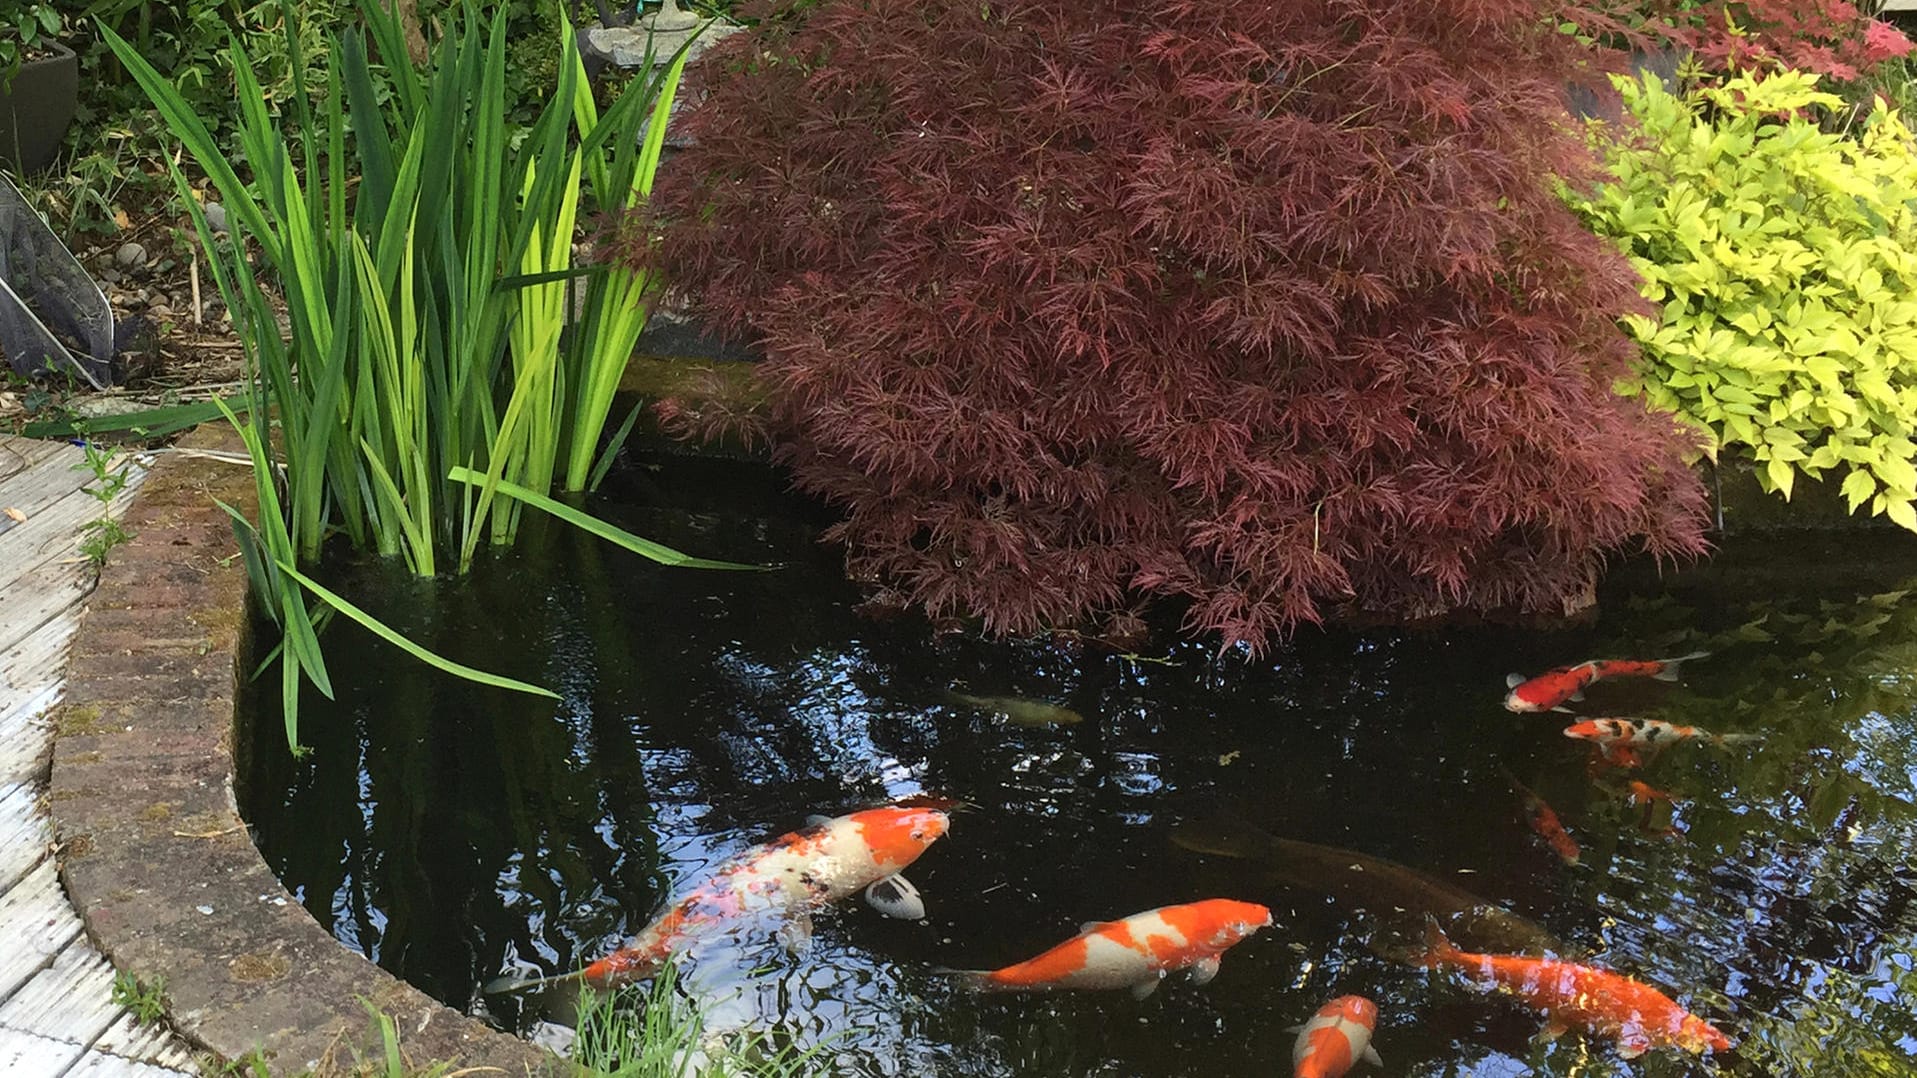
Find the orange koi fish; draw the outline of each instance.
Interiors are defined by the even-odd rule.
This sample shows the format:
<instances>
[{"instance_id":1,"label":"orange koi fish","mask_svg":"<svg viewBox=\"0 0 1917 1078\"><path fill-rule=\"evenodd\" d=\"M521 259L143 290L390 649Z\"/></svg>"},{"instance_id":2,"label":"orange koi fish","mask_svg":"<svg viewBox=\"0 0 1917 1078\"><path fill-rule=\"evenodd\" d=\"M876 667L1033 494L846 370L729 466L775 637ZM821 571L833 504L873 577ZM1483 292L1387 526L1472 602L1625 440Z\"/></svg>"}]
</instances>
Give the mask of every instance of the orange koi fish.
<instances>
[{"instance_id":1,"label":"orange koi fish","mask_svg":"<svg viewBox=\"0 0 1917 1078\"><path fill-rule=\"evenodd\" d=\"M1612 971L1549 958L1469 953L1458 950L1434 923L1426 924L1426 952L1421 963L1429 967L1461 970L1483 984L1506 989L1547 1016L1546 1037L1553 1037L1573 1027L1616 1039L1619 1054L1629 1060L1651 1049L1671 1047L1694 1053L1727 1050L1732 1044L1725 1035L1653 987Z\"/></svg>"},{"instance_id":2,"label":"orange koi fish","mask_svg":"<svg viewBox=\"0 0 1917 1078\"><path fill-rule=\"evenodd\" d=\"M1306 1024L1290 1028L1299 1032L1293 1051L1294 1078L1340 1078L1348 1073L1360 1059L1379 1067L1383 1062L1370 1044L1378 1014L1377 1004L1362 996L1346 995L1332 1000L1321 1007Z\"/></svg>"},{"instance_id":3,"label":"orange koi fish","mask_svg":"<svg viewBox=\"0 0 1917 1078\"><path fill-rule=\"evenodd\" d=\"M701 932L760 913L784 914L801 937L810 929L809 913L864 889L868 903L888 916L916 919L924 916L924 905L915 888L899 874L950 828L948 815L938 809L894 806L861 811L834 818L815 817L809 826L747 850L733 858L640 931L632 942L571 975L516 981L506 977L485 986L487 993L507 992L580 978L601 989L648 977Z\"/></svg>"},{"instance_id":4,"label":"orange koi fish","mask_svg":"<svg viewBox=\"0 0 1917 1078\"><path fill-rule=\"evenodd\" d=\"M1620 758L1629 758L1631 767L1640 762L1638 749L1646 749L1654 756L1670 745L1681 741L1701 740L1723 745L1761 741L1761 734L1715 734L1697 727L1676 725L1659 720L1644 720L1617 718L1597 718L1572 724L1563 731L1566 737L1589 741L1597 745L1609 762L1617 763Z\"/></svg>"},{"instance_id":5,"label":"orange koi fish","mask_svg":"<svg viewBox=\"0 0 1917 1078\"><path fill-rule=\"evenodd\" d=\"M1112 989L1129 987L1135 999L1149 996L1169 972L1188 969L1191 983L1202 985L1217 975L1222 952L1274 922L1266 906L1225 899L1211 899L1194 903L1156 908L1117 921L1085 923L1078 935L1030 959L996 970L949 970L982 990Z\"/></svg>"},{"instance_id":6,"label":"orange koi fish","mask_svg":"<svg viewBox=\"0 0 1917 1078\"><path fill-rule=\"evenodd\" d=\"M1561 705L1567 701L1581 701L1584 687L1601 679L1626 676L1643 676L1665 681L1680 681L1680 663L1707 657L1709 652L1695 652L1681 657L1657 660L1591 660L1571 666L1556 668L1531 678L1515 673L1508 675L1507 686L1510 690L1504 701L1505 708L1513 712L1567 711Z\"/></svg>"},{"instance_id":7,"label":"orange koi fish","mask_svg":"<svg viewBox=\"0 0 1917 1078\"><path fill-rule=\"evenodd\" d=\"M1505 773L1508 780L1522 798L1531 828L1559 857L1565 864L1574 866L1579 863L1581 852L1579 845L1564 827L1556 813L1541 797L1524 785L1507 769Z\"/></svg>"},{"instance_id":8,"label":"orange koi fish","mask_svg":"<svg viewBox=\"0 0 1917 1078\"><path fill-rule=\"evenodd\" d=\"M1668 792L1655 788L1640 780L1632 780L1627 787L1627 797L1631 804L1648 808L1658 801L1675 807L1674 796Z\"/></svg>"}]
</instances>

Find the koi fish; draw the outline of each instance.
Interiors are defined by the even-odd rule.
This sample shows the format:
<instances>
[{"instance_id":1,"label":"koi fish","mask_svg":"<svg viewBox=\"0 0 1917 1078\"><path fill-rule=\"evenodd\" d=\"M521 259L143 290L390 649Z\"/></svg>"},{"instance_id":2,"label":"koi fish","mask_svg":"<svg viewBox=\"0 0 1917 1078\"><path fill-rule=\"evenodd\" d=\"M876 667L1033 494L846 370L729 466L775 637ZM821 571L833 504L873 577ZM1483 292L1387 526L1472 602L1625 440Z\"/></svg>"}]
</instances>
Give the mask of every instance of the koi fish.
<instances>
[{"instance_id":1,"label":"koi fish","mask_svg":"<svg viewBox=\"0 0 1917 1078\"><path fill-rule=\"evenodd\" d=\"M1332 1000L1321 1007L1306 1024L1290 1028L1299 1034L1293 1049L1294 1078L1340 1078L1351 1070L1360 1059L1380 1067L1383 1061L1370 1043L1378 1013L1376 1004L1362 996L1346 995Z\"/></svg>"},{"instance_id":2,"label":"koi fish","mask_svg":"<svg viewBox=\"0 0 1917 1078\"><path fill-rule=\"evenodd\" d=\"M647 977L700 934L756 914L775 913L789 918L782 934L802 938L809 933L811 912L863 890L869 904L886 916L916 919L925 914L917 889L899 874L949 829L949 817L938 809L894 806L861 811L834 818L814 817L807 827L746 850L733 858L641 930L631 943L569 975L525 980L502 978L484 986L487 993L509 992L578 979L603 989Z\"/></svg>"},{"instance_id":3,"label":"koi fish","mask_svg":"<svg viewBox=\"0 0 1917 1078\"><path fill-rule=\"evenodd\" d=\"M1649 807L1658 801L1675 807L1674 796L1668 792L1655 788L1640 780L1632 780L1627 787L1627 797L1632 805Z\"/></svg>"},{"instance_id":4,"label":"koi fish","mask_svg":"<svg viewBox=\"0 0 1917 1078\"><path fill-rule=\"evenodd\" d=\"M1507 686L1510 690L1504 700L1504 707L1512 712L1525 713L1551 710L1566 711L1561 705L1567 701L1582 701L1584 687L1601 679L1625 676L1643 676L1665 681L1679 681L1679 664L1708 656L1709 652L1696 652L1679 657L1657 660L1591 660L1571 666L1555 668L1529 679L1515 672L1507 676Z\"/></svg>"},{"instance_id":5,"label":"koi fish","mask_svg":"<svg viewBox=\"0 0 1917 1078\"><path fill-rule=\"evenodd\" d=\"M1633 766L1640 762L1638 749L1648 749L1654 756L1671 744L1688 740L1704 740L1720 745L1730 745L1763 740L1760 734L1715 734L1697 727L1675 725L1664 721L1615 718L1600 718L1576 722L1563 730L1566 737L1589 741L1599 746L1608 762L1616 764L1620 758L1628 758Z\"/></svg>"},{"instance_id":6,"label":"koi fish","mask_svg":"<svg viewBox=\"0 0 1917 1078\"><path fill-rule=\"evenodd\" d=\"M1558 856L1565 864L1574 866L1579 863L1581 852L1579 845L1564 827L1554 810L1538 795L1520 782L1507 768L1504 774L1522 799L1531 828Z\"/></svg>"},{"instance_id":7,"label":"koi fish","mask_svg":"<svg viewBox=\"0 0 1917 1078\"><path fill-rule=\"evenodd\" d=\"M1379 919L1397 921L1415 948L1418 928L1426 919L1439 919L1462 938L1494 949L1531 953L1564 953L1564 944L1542 926L1452 884L1396 862L1347 849L1277 837L1235 816L1224 815L1199 823L1181 823L1171 834L1173 844L1200 853L1256 862L1286 885L1332 895L1351 906L1366 909Z\"/></svg>"},{"instance_id":8,"label":"koi fish","mask_svg":"<svg viewBox=\"0 0 1917 1078\"><path fill-rule=\"evenodd\" d=\"M1676 814L1677 803L1673 795L1639 780L1634 780L1627 784L1626 797L1630 805L1642 807L1643 811L1639 823L1640 830L1668 837L1675 837L1681 834ZM1657 806L1660 802L1665 806L1663 812L1665 823L1661 828L1653 826L1654 815L1659 812Z\"/></svg>"},{"instance_id":9,"label":"koi fish","mask_svg":"<svg viewBox=\"0 0 1917 1078\"><path fill-rule=\"evenodd\" d=\"M1561 960L1512 955L1467 953L1457 949L1434 922L1427 922L1424 966L1460 970L1483 984L1507 990L1546 1015L1545 1037L1554 1037L1573 1027L1616 1039L1620 1056L1630 1060L1650 1049L1672 1047L1695 1053L1726 1050L1732 1046L1728 1037L1653 987L1615 972Z\"/></svg>"},{"instance_id":10,"label":"koi fish","mask_svg":"<svg viewBox=\"0 0 1917 1078\"><path fill-rule=\"evenodd\" d=\"M1086 923L1076 936L1028 960L995 970L948 970L981 990L1130 989L1134 997L1142 1000L1153 993L1168 973L1186 969L1191 983L1202 986L1218 974L1222 952L1274 922L1268 907L1226 899L1212 899L1158 908L1113 921Z\"/></svg>"},{"instance_id":11,"label":"koi fish","mask_svg":"<svg viewBox=\"0 0 1917 1078\"><path fill-rule=\"evenodd\" d=\"M976 696L947 689L945 696L953 702L1002 716L1013 725L1032 728L1065 725L1073 725L1083 722L1083 716L1073 710L1057 704L1016 696Z\"/></svg>"}]
</instances>

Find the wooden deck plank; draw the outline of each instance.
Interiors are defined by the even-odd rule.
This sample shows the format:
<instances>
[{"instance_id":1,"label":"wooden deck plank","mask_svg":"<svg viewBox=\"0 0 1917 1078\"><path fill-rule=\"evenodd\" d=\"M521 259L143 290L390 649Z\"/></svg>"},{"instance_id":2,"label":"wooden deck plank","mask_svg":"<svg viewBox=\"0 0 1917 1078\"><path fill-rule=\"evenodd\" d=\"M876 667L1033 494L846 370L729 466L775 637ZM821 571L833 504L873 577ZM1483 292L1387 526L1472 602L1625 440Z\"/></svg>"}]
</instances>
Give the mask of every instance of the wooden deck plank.
<instances>
[{"instance_id":1,"label":"wooden deck plank","mask_svg":"<svg viewBox=\"0 0 1917 1078\"><path fill-rule=\"evenodd\" d=\"M46 856L50 839L50 829L39 804L40 789L32 785L18 783L8 787L0 795L0 892L6 891L30 873Z\"/></svg>"},{"instance_id":2,"label":"wooden deck plank","mask_svg":"<svg viewBox=\"0 0 1917 1078\"><path fill-rule=\"evenodd\" d=\"M0 715L9 714L19 697L38 694L59 681L71 637L78 625L80 609L77 605L37 627L9 647L0 648ZM0 626L11 625L14 619L10 611L0 615Z\"/></svg>"},{"instance_id":3,"label":"wooden deck plank","mask_svg":"<svg viewBox=\"0 0 1917 1078\"><path fill-rule=\"evenodd\" d=\"M129 1013L123 1013L93 1044L94 1050L141 1062L188 1071L195 1070L195 1057L183 1042L165 1026L139 1025Z\"/></svg>"},{"instance_id":4,"label":"wooden deck plank","mask_svg":"<svg viewBox=\"0 0 1917 1078\"><path fill-rule=\"evenodd\" d=\"M29 1032L0 1027L0 1074L17 1075L21 1078L54 1078L64 1072L85 1053L85 1046L73 1042L49 1038Z\"/></svg>"},{"instance_id":5,"label":"wooden deck plank","mask_svg":"<svg viewBox=\"0 0 1917 1078\"><path fill-rule=\"evenodd\" d=\"M29 477L38 475L43 471L42 464L49 459L69 453L77 454L70 459L77 460L84 459L84 453L77 447L58 442L20 438L12 435L0 435L0 505L13 504L9 499L13 485L29 483ZM0 520L0 523L11 525L11 520Z\"/></svg>"},{"instance_id":6,"label":"wooden deck plank","mask_svg":"<svg viewBox=\"0 0 1917 1078\"><path fill-rule=\"evenodd\" d=\"M112 966L82 937L78 937L53 959L52 964L29 980L0 1008L0 1027L29 1030L74 1041L82 1046L91 1046L122 1015L122 1009L111 1001L113 978Z\"/></svg>"},{"instance_id":7,"label":"wooden deck plank","mask_svg":"<svg viewBox=\"0 0 1917 1078\"><path fill-rule=\"evenodd\" d=\"M101 504L89 495L74 490L0 538L8 554L0 563L0 591L7 589L17 581L46 565L86 559L80 551L84 524L101 517Z\"/></svg>"},{"instance_id":8,"label":"wooden deck plank","mask_svg":"<svg viewBox=\"0 0 1917 1078\"><path fill-rule=\"evenodd\" d=\"M112 966L89 944L58 880L43 803L46 758L53 736L43 716L62 696L62 667L93 577L78 548L86 522L100 517L100 503L78 489L93 476L72 466L85 458L77 447L0 436L0 507L14 506L28 516L22 523L0 515L0 1074L45 1075L81 1074L96 1078L181 1078L196 1068L190 1050L165 1028L138 1027L129 1013L111 1002ZM145 472L135 466L126 492L110 507L115 516L124 511Z\"/></svg>"},{"instance_id":9,"label":"wooden deck plank","mask_svg":"<svg viewBox=\"0 0 1917 1078\"><path fill-rule=\"evenodd\" d=\"M12 646L46 625L63 612L82 602L91 589L93 574L91 567L82 562L52 562L38 567L29 575L0 588L0 607L8 610L8 619L0 625L0 649Z\"/></svg>"},{"instance_id":10,"label":"wooden deck plank","mask_svg":"<svg viewBox=\"0 0 1917 1078\"><path fill-rule=\"evenodd\" d=\"M52 859L46 859L0 898L0 1002L11 998L28 980L51 964L53 958L80 934L81 924L58 882Z\"/></svg>"},{"instance_id":11,"label":"wooden deck plank","mask_svg":"<svg viewBox=\"0 0 1917 1078\"><path fill-rule=\"evenodd\" d=\"M14 520L10 514L6 516L9 532L29 523L49 505L78 490L93 478L91 470L78 467L84 462L83 452L76 447L56 447L56 452L38 461L28 470L12 475L0 484L0 507L16 509L25 520ZM0 457L0 468L5 466L6 460Z\"/></svg>"},{"instance_id":12,"label":"wooden deck plank","mask_svg":"<svg viewBox=\"0 0 1917 1078\"><path fill-rule=\"evenodd\" d=\"M127 1059L116 1055L90 1049L60 1078L181 1078L187 1071Z\"/></svg>"},{"instance_id":13,"label":"wooden deck plank","mask_svg":"<svg viewBox=\"0 0 1917 1078\"><path fill-rule=\"evenodd\" d=\"M0 717L0 787L29 782L39 784L45 777L51 745L51 732L44 717L60 698L62 686L56 681L37 696L26 699Z\"/></svg>"}]
</instances>

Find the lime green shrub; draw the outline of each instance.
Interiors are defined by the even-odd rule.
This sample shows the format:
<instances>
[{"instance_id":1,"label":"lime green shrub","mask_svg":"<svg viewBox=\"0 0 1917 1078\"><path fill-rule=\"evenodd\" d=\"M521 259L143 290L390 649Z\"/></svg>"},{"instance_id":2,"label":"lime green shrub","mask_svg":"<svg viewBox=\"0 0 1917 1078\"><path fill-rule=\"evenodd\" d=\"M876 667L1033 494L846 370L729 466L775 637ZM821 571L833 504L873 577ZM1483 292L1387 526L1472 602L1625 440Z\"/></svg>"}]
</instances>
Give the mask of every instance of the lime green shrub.
<instances>
[{"instance_id":1,"label":"lime green shrub","mask_svg":"<svg viewBox=\"0 0 1917 1078\"><path fill-rule=\"evenodd\" d=\"M1818 111L1841 108L1840 98L1818 91L1814 74L1786 72L1674 96L1652 79L1618 84L1641 130L1622 133L1605 147L1613 179L1591 192L1566 194L1592 228L1619 241L1643 277L1642 293L1659 311L1626 319L1645 352L1638 378L1620 390L1639 394L1709 431L1705 453L1732 446L1756 459L1761 482L1789 499L1795 476L1847 469L1841 488L1853 513L1862 505L1916 531L1917 329L1917 149L1899 114L1880 99L1860 132L1828 133L1815 122Z\"/></svg>"}]
</instances>

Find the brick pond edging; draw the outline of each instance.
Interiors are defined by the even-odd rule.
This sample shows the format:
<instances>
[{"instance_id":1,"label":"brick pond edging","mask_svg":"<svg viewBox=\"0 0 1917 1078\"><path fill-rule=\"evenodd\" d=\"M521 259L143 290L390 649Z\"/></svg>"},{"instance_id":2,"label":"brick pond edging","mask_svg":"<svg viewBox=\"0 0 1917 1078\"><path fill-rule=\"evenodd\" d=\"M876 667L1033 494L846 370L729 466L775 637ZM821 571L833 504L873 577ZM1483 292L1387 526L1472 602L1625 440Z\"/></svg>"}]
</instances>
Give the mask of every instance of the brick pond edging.
<instances>
[{"instance_id":1,"label":"brick pond edging","mask_svg":"<svg viewBox=\"0 0 1917 1078\"><path fill-rule=\"evenodd\" d=\"M50 802L61 851L61 877L94 942L116 967L150 984L163 980L172 1022L185 1037L232 1061L257 1051L276 1074L344 1071L360 1053L371 1059L377 1036L362 999L396 1020L402 1049L413 1062L444 1059L519 1075L562 1071L558 1058L447 1008L339 944L287 893L260 856L236 810L233 789L236 678L244 619L245 577L227 516L213 501L250 507L254 482L249 469L183 453L167 453L154 468L124 520L135 539L114 551L72 644L65 702L57 711ZM200 428L182 447L237 449L229 428Z\"/></svg>"}]
</instances>

